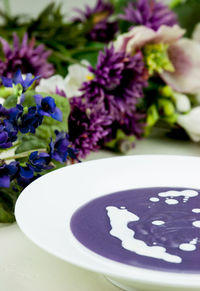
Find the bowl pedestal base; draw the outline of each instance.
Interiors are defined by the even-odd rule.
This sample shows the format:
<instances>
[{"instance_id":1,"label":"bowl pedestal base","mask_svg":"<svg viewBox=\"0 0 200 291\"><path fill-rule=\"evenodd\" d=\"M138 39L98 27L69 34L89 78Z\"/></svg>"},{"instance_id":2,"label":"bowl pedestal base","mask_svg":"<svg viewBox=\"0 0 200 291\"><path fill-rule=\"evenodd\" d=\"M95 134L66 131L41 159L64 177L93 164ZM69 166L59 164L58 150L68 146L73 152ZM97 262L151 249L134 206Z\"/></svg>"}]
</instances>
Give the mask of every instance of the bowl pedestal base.
<instances>
[{"instance_id":1,"label":"bowl pedestal base","mask_svg":"<svg viewBox=\"0 0 200 291\"><path fill-rule=\"evenodd\" d=\"M107 277L105 277L106 279L114 285L122 289L122 290L129 291L140 291L138 290L137 290L131 287L125 285L119 282L114 280L114 279Z\"/></svg>"}]
</instances>

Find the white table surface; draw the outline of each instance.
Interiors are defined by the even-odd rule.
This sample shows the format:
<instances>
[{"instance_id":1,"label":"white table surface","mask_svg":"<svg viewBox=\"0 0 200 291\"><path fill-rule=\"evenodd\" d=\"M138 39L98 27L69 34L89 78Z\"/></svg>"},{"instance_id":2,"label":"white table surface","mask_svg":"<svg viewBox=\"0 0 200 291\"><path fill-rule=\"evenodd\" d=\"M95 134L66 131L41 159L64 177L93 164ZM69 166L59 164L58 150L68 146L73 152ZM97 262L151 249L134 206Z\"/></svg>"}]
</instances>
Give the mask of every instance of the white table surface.
<instances>
[{"instance_id":1,"label":"white table surface","mask_svg":"<svg viewBox=\"0 0 200 291\"><path fill-rule=\"evenodd\" d=\"M36 246L30 241L25 236L15 223L11 225L0 225L0 291L85 291L116 291L120 289L112 285L102 276L79 268L69 264L47 253ZM168 154L185 155L200 156L200 145L187 141L175 141L164 137L162 133L157 131L150 138L137 142L136 148L128 154ZM116 155L110 152L100 151L100 152L91 154L87 159L88 160L101 158Z\"/></svg>"}]
</instances>

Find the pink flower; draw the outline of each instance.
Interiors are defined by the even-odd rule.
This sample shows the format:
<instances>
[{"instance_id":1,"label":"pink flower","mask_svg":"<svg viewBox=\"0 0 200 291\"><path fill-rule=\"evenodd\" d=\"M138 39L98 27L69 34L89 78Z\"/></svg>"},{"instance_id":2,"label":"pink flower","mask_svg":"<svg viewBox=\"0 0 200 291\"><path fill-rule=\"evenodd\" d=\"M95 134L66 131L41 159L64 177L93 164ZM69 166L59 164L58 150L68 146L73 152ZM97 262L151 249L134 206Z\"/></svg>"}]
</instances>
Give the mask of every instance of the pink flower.
<instances>
[{"instance_id":1,"label":"pink flower","mask_svg":"<svg viewBox=\"0 0 200 291\"><path fill-rule=\"evenodd\" d=\"M185 34L185 30L176 25L172 27L162 25L156 32L152 29L144 26L139 26L135 27L128 32L119 36L114 44L116 50L121 51L126 51L127 53L134 54L138 50L142 49L145 45L149 44L158 43L163 43L168 45L168 57L175 69L174 72L164 71L160 73L160 77L177 92L188 93L196 93L200 91L200 44L196 41L181 37Z\"/></svg>"}]
</instances>

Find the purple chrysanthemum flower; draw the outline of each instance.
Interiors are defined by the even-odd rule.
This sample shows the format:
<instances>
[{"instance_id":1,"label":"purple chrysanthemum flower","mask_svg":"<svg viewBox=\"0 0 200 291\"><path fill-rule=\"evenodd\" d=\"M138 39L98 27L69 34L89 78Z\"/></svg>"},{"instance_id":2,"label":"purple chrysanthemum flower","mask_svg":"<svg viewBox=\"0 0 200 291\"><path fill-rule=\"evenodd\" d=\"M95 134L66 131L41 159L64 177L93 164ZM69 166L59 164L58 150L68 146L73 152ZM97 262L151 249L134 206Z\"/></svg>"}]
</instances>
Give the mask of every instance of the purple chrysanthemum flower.
<instances>
[{"instance_id":1,"label":"purple chrysanthemum flower","mask_svg":"<svg viewBox=\"0 0 200 291\"><path fill-rule=\"evenodd\" d=\"M35 41L33 38L29 43L27 34L24 35L21 45L18 37L15 33L13 36L13 49L4 38L0 38L0 43L2 44L2 48L4 55L4 59L0 59L0 75L5 77L12 78L15 72L19 69L21 70L23 74L30 73L35 76L39 76L43 78L47 78L54 74L54 68L52 64L48 63L47 59L51 52L45 49L44 45L35 46Z\"/></svg>"},{"instance_id":2,"label":"purple chrysanthemum flower","mask_svg":"<svg viewBox=\"0 0 200 291\"><path fill-rule=\"evenodd\" d=\"M89 69L94 75L94 79L84 83L82 88L83 94L79 97L70 98L71 110L69 121L69 136L76 149L78 149L82 158L92 151L96 151L106 142L114 138L116 134L117 129L121 128L127 135L134 135L140 138L143 132L143 124L140 120L145 117L138 113L137 114L136 105L141 97L143 97L143 89L147 84L146 79L146 73L142 55L139 51L133 57L123 52L115 52L114 47L106 48L104 52L100 52L97 65L95 69L91 67Z\"/></svg>"},{"instance_id":3,"label":"purple chrysanthemum flower","mask_svg":"<svg viewBox=\"0 0 200 291\"><path fill-rule=\"evenodd\" d=\"M78 155L83 158L88 154L93 151L97 151L100 147L100 141L106 137L110 132L110 126L112 123L112 118L104 112L99 108L91 106L91 108L89 108L90 105L85 104L81 97L75 97L70 99L71 109L71 113L69 119L69 136L70 140L74 146L78 151Z\"/></svg>"},{"instance_id":4,"label":"purple chrysanthemum flower","mask_svg":"<svg viewBox=\"0 0 200 291\"><path fill-rule=\"evenodd\" d=\"M103 0L97 0L95 7L89 7L88 5L86 6L84 11L83 11L79 9L75 9L80 15L80 17L77 17L72 20L84 23L87 21L91 21L92 27L92 29L87 33L87 37L89 40L103 42L107 43L113 39L118 29L118 25L116 21L109 21L109 19L110 15L114 12L114 8L111 3L103 2Z\"/></svg>"},{"instance_id":5,"label":"purple chrysanthemum flower","mask_svg":"<svg viewBox=\"0 0 200 291\"><path fill-rule=\"evenodd\" d=\"M136 122L139 116L136 112L136 106L139 98L143 97L143 89L147 84L145 77L145 69L142 54L139 52L132 56L128 55L123 52L115 52L113 47L105 49L104 53L100 52L96 69L90 68L91 72L95 75L95 78L89 82L85 83L83 89L85 92L84 97L87 101L95 106L101 106L106 113L110 116L112 116L112 120L118 122L120 128L121 127L130 134L140 135L141 130L135 128L141 124ZM126 119L131 118L131 122ZM135 124L132 123L134 119Z\"/></svg>"},{"instance_id":6,"label":"purple chrysanthemum flower","mask_svg":"<svg viewBox=\"0 0 200 291\"><path fill-rule=\"evenodd\" d=\"M155 0L139 0L135 2L129 2L128 6L124 9L124 14L119 16L121 17L120 18L132 23L132 24L137 25L144 25L155 30L159 30L157 29L162 25L172 26L177 23L177 18L175 13L170 10L167 6L162 3L159 2L159 3Z\"/></svg>"}]
</instances>

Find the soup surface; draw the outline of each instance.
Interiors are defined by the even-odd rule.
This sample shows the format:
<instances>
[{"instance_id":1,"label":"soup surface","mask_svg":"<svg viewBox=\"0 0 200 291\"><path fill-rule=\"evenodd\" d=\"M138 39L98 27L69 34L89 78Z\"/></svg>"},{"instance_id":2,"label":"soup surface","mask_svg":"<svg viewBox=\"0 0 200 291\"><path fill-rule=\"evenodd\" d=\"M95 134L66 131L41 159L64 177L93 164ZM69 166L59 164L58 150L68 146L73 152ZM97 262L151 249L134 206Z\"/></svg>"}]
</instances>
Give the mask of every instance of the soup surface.
<instances>
[{"instance_id":1,"label":"soup surface","mask_svg":"<svg viewBox=\"0 0 200 291\"><path fill-rule=\"evenodd\" d=\"M91 201L84 205L75 212L71 219L71 229L74 236L79 242L92 251L111 260L138 267L167 271L186 272L200 272L200 190L181 188L158 187L156 188L147 188L133 189L114 193L100 197Z\"/></svg>"}]
</instances>

